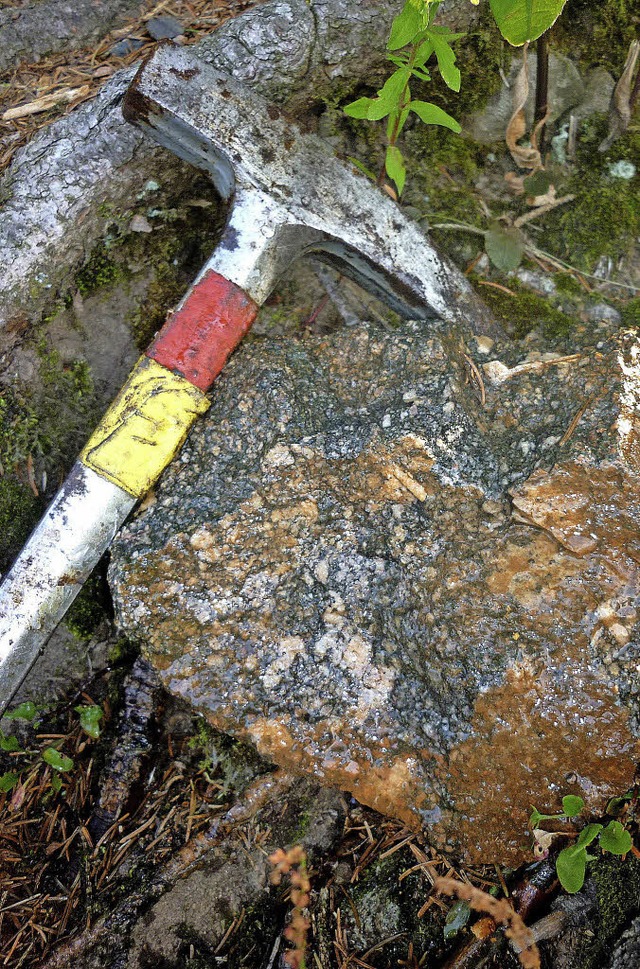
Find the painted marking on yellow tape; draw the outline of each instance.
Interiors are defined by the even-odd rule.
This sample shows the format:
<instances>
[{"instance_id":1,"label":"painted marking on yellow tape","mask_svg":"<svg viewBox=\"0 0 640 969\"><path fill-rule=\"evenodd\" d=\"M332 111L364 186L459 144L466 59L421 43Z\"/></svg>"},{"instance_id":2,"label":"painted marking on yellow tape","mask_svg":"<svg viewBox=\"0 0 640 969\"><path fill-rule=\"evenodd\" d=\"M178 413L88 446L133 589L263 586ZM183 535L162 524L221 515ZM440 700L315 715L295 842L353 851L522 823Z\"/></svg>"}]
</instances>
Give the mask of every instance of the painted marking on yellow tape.
<instances>
[{"instance_id":1,"label":"painted marking on yellow tape","mask_svg":"<svg viewBox=\"0 0 640 969\"><path fill-rule=\"evenodd\" d=\"M150 358L142 357L126 383L87 443L80 457L83 464L139 499L147 492L179 449L195 419L209 408L209 401L201 391L184 378L174 374Z\"/></svg>"}]
</instances>

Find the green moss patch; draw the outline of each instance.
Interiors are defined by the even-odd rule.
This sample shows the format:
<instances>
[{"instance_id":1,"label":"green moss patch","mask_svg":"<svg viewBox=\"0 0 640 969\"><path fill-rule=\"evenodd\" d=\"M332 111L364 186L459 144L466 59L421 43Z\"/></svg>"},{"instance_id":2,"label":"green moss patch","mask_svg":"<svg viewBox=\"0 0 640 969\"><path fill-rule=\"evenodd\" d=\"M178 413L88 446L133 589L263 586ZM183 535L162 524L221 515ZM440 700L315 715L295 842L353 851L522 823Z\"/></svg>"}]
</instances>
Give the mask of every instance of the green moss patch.
<instances>
[{"instance_id":1,"label":"green moss patch","mask_svg":"<svg viewBox=\"0 0 640 969\"><path fill-rule=\"evenodd\" d=\"M6 475L0 479L0 532L2 536L2 541L0 549L0 572L4 572L8 566L14 554L25 542L36 523L43 509L43 503L36 498L29 486L18 480L12 475Z\"/></svg>"},{"instance_id":2,"label":"green moss patch","mask_svg":"<svg viewBox=\"0 0 640 969\"><path fill-rule=\"evenodd\" d=\"M84 266L76 275L75 280L76 288L84 298L96 290L117 280L121 271L119 267L108 254L104 244L100 244L91 254Z\"/></svg>"},{"instance_id":3,"label":"green moss patch","mask_svg":"<svg viewBox=\"0 0 640 969\"><path fill-rule=\"evenodd\" d=\"M458 64L462 74L461 90L458 111L463 108L465 114L470 114L483 108L490 97L498 91L502 82L500 76L500 68L507 69L510 59L510 54L506 53L506 46L490 12L489 4L482 4L480 22L474 30L469 32L458 43L456 48ZM451 107L456 96L450 92Z\"/></svg>"},{"instance_id":4,"label":"green moss patch","mask_svg":"<svg viewBox=\"0 0 640 969\"><path fill-rule=\"evenodd\" d=\"M623 325L629 328L636 328L640 326L640 297L635 297L637 298L630 299L620 306L620 310L622 318Z\"/></svg>"},{"instance_id":5,"label":"green moss patch","mask_svg":"<svg viewBox=\"0 0 640 969\"><path fill-rule=\"evenodd\" d=\"M640 862L630 856L624 859L603 853L597 857L588 868L596 886L597 902L597 913L594 923L589 926L590 932L585 932L574 956L573 966L577 969L597 969L609 963L611 949L629 921L638 914L638 900L640 896Z\"/></svg>"},{"instance_id":6,"label":"green moss patch","mask_svg":"<svg viewBox=\"0 0 640 969\"><path fill-rule=\"evenodd\" d=\"M583 68L598 66L604 67L616 77L620 76L630 44L637 36L638 12L636 0L568 0L562 15L552 29L551 42L572 57L578 57Z\"/></svg>"},{"instance_id":7,"label":"green moss patch","mask_svg":"<svg viewBox=\"0 0 640 969\"><path fill-rule=\"evenodd\" d=\"M629 131L613 145L609 152L603 155L598 152L598 146L607 133L607 120L600 118L585 122L581 129L575 171L561 189L562 193L574 193L575 200L549 214L544 221L545 231L542 243L544 248L588 272L592 271L600 256L608 256L615 260L630 253L640 232L640 198L637 187L637 178L627 179L611 176L610 167L618 161L630 161L640 172L640 132Z\"/></svg>"},{"instance_id":8,"label":"green moss patch","mask_svg":"<svg viewBox=\"0 0 640 969\"><path fill-rule=\"evenodd\" d=\"M482 296L506 330L516 339L520 339L536 327L541 327L545 336L550 339L569 335L575 326L575 319L557 308L551 300L526 289L513 280L509 280L509 289L516 295L512 296L494 287L482 286Z\"/></svg>"},{"instance_id":9,"label":"green moss patch","mask_svg":"<svg viewBox=\"0 0 640 969\"><path fill-rule=\"evenodd\" d=\"M35 497L34 487L50 497L60 478L65 474L89 432L94 420L93 388L87 365L82 360L64 364L57 353L47 351L43 342L38 346L39 378L28 386L19 382L0 391L0 463L4 476L0 481L0 522L3 526L0 544L0 561L6 566L20 548L46 504L45 496Z\"/></svg>"},{"instance_id":10,"label":"green moss patch","mask_svg":"<svg viewBox=\"0 0 640 969\"><path fill-rule=\"evenodd\" d=\"M67 628L79 639L88 639L108 616L109 595L104 578L99 573L94 573L85 584L67 613L64 621Z\"/></svg>"}]
</instances>

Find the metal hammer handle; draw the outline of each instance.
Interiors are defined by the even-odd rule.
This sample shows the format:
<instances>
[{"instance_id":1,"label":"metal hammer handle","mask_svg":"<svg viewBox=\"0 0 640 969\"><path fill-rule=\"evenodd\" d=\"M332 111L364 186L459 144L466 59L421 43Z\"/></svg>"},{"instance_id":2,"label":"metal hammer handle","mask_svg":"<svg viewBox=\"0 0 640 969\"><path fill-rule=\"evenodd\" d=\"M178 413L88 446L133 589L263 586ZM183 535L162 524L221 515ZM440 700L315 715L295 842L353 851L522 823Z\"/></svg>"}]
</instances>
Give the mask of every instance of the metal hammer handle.
<instances>
[{"instance_id":1,"label":"metal hammer handle","mask_svg":"<svg viewBox=\"0 0 640 969\"><path fill-rule=\"evenodd\" d=\"M49 637L81 589L84 582L139 499L145 495L180 448L194 420L208 409L209 402L205 394L254 320L259 307L243 290L207 266L138 364L90 438L67 479L0 587L0 716L4 711Z\"/></svg>"}]
</instances>

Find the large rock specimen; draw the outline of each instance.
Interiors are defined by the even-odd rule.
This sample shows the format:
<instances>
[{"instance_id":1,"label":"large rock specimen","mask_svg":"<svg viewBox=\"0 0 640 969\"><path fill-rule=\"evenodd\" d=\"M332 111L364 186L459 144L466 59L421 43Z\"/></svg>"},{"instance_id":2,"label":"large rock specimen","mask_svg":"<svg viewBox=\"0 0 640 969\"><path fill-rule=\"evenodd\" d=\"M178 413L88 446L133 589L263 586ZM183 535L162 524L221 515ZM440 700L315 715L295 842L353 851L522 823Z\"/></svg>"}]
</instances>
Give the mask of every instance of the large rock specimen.
<instances>
[{"instance_id":1,"label":"large rock specimen","mask_svg":"<svg viewBox=\"0 0 640 969\"><path fill-rule=\"evenodd\" d=\"M561 795L579 792L593 811L630 784L638 751L635 737L640 486L637 409L640 390L640 342L633 334L583 333L569 355L534 341L504 348L465 343L436 324L410 323L388 328L367 325L294 342L263 339L245 343L217 383L210 415L198 426L146 509L123 533L114 552L111 577L120 624L157 666L168 689L192 702L217 728L251 740L272 761L353 792L362 802L426 828L431 841L476 860L513 863L523 857L530 805L557 810Z\"/></svg>"}]
</instances>

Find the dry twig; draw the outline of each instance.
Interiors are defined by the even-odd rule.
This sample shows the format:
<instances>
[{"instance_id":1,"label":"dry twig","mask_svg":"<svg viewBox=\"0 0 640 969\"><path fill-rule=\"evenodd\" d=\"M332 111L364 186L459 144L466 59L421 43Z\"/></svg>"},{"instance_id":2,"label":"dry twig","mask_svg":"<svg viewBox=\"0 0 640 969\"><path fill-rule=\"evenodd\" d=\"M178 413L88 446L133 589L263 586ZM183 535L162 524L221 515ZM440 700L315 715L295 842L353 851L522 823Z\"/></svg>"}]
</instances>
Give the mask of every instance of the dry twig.
<instances>
[{"instance_id":1,"label":"dry twig","mask_svg":"<svg viewBox=\"0 0 640 969\"><path fill-rule=\"evenodd\" d=\"M489 915L496 923L504 926L505 934L518 948L518 957L524 969L540 969L540 957L533 934L513 908L507 899L497 899L481 890L452 878L438 878L435 887L438 892L454 896L465 901L474 910L484 912Z\"/></svg>"}]
</instances>

